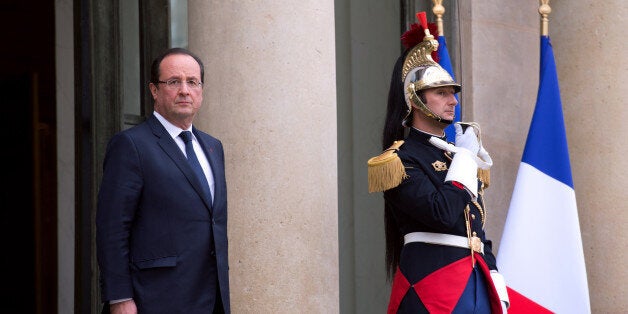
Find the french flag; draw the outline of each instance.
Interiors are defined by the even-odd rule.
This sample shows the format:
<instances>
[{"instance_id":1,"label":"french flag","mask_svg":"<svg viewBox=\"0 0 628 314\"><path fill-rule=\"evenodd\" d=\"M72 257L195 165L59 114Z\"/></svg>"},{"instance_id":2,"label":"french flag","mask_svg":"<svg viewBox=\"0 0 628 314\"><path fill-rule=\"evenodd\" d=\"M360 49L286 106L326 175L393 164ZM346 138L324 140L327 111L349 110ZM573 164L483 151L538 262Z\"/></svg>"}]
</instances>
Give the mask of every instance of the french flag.
<instances>
[{"instance_id":1,"label":"french flag","mask_svg":"<svg viewBox=\"0 0 628 314\"><path fill-rule=\"evenodd\" d=\"M520 166L518 172L497 258L499 271L504 277L507 284L510 302L509 313L591 313L588 287L574 186L572 177L557 74L552 47L548 36L541 36L540 80L536 104Z\"/></svg>"}]
</instances>

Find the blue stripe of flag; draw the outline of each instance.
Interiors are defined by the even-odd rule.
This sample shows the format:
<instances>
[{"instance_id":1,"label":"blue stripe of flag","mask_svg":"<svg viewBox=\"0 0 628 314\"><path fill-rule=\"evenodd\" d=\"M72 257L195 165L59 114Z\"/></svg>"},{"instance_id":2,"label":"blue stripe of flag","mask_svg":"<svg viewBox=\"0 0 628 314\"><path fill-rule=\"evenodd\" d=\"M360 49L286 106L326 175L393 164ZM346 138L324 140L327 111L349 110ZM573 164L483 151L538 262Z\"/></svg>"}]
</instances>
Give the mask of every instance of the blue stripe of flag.
<instances>
[{"instance_id":1,"label":"blue stripe of flag","mask_svg":"<svg viewBox=\"0 0 628 314\"><path fill-rule=\"evenodd\" d=\"M549 176L573 188L573 183L570 164L559 86L553 51L550 40L548 36L541 36L540 78L536 104L531 123L522 159L522 161L534 167Z\"/></svg>"}]
</instances>

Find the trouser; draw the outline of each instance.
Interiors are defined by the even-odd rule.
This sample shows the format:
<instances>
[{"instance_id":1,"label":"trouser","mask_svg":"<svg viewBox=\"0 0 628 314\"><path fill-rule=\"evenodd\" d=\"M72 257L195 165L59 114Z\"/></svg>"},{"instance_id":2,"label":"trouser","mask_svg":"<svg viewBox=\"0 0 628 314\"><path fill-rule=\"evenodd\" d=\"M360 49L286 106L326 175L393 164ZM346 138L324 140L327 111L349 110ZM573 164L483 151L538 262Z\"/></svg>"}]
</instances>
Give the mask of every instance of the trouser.
<instances>
[{"instance_id":1,"label":"trouser","mask_svg":"<svg viewBox=\"0 0 628 314\"><path fill-rule=\"evenodd\" d=\"M461 259L442 268L437 270L415 283L410 283L399 268L395 274L388 311L389 314L410 313L414 314L421 313L501 313L501 305L495 289L490 280L489 270L482 258L477 255L475 266L471 268L471 257Z\"/></svg>"}]
</instances>

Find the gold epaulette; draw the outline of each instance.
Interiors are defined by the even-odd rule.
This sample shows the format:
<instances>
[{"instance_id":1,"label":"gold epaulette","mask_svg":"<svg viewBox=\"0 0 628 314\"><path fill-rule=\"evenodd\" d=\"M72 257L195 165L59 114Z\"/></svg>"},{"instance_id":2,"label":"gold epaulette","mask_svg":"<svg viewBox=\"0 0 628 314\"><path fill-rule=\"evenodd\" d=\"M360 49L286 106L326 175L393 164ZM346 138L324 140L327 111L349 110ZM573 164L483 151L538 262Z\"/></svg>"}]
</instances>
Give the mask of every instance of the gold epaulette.
<instances>
[{"instance_id":1,"label":"gold epaulette","mask_svg":"<svg viewBox=\"0 0 628 314\"><path fill-rule=\"evenodd\" d=\"M407 176L404 166L397 154L398 149L402 146L404 142L403 139L395 142L381 154L368 160L368 183L369 193L386 191L399 185Z\"/></svg>"}]
</instances>

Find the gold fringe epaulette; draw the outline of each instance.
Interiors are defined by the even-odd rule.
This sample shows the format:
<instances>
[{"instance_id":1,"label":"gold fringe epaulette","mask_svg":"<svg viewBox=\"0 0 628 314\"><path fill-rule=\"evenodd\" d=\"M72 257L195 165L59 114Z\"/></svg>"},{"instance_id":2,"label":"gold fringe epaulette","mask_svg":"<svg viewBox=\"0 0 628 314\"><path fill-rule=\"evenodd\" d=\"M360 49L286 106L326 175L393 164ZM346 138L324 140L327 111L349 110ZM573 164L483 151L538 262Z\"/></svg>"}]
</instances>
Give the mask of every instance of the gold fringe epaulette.
<instances>
[{"instance_id":1,"label":"gold fringe epaulette","mask_svg":"<svg viewBox=\"0 0 628 314\"><path fill-rule=\"evenodd\" d=\"M368 160L368 183L369 193L386 191L399 185L407 176L404 166L397 154L398 149L402 146L404 142L403 139L395 142L381 154Z\"/></svg>"},{"instance_id":2,"label":"gold fringe epaulette","mask_svg":"<svg viewBox=\"0 0 628 314\"><path fill-rule=\"evenodd\" d=\"M490 183L490 169L485 169L487 170L482 169L478 169L477 175L479 180L482 182L483 182L483 189L485 189L489 187Z\"/></svg>"}]
</instances>

